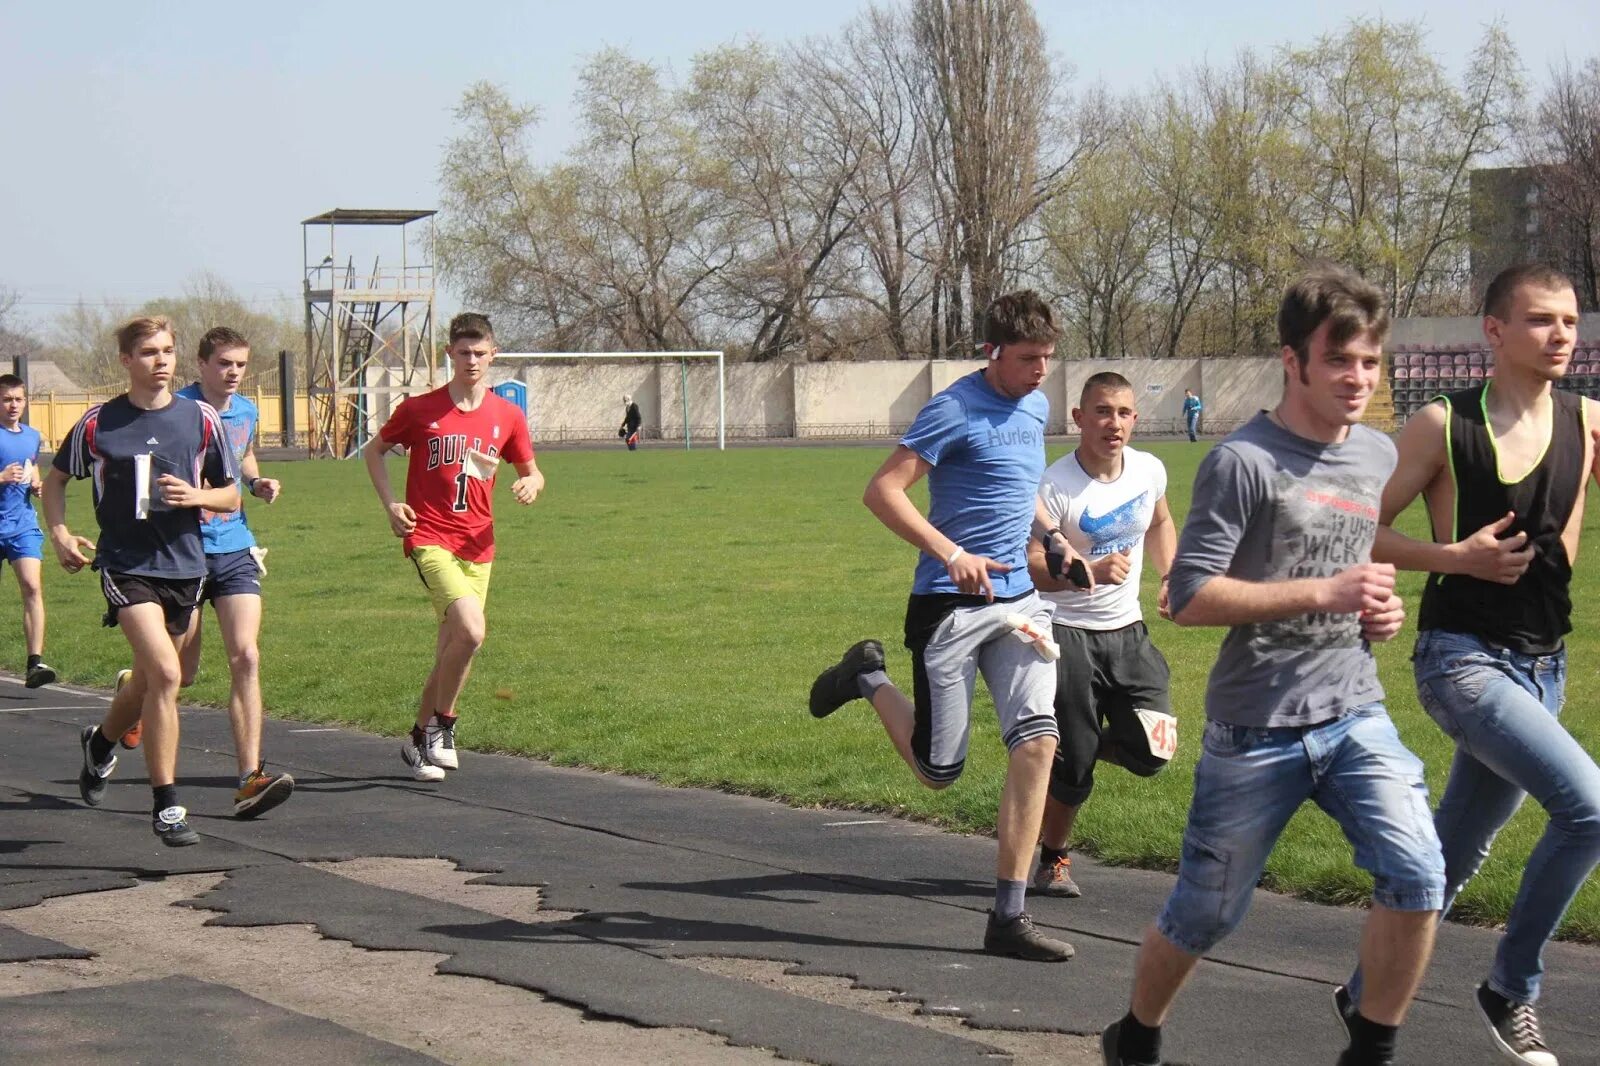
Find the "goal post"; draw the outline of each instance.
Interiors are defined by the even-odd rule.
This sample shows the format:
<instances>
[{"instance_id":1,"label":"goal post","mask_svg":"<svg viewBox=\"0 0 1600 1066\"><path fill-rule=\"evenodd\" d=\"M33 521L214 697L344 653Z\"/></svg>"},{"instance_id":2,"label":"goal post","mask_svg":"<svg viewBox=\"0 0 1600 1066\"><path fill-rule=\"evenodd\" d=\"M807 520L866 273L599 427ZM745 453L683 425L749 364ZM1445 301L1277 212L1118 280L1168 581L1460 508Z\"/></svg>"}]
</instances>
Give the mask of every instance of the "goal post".
<instances>
[{"instance_id":1,"label":"goal post","mask_svg":"<svg viewBox=\"0 0 1600 1066\"><path fill-rule=\"evenodd\" d=\"M505 360L527 361L531 363L581 360L621 362L629 360L664 361L662 366L675 362L679 364L678 387L678 405L681 410L684 449L692 448L693 428L690 412L689 362L695 360L714 361L716 368L716 438L718 450L726 450L726 372L724 351L703 351L569 352L499 352L495 357L496 361ZM530 415L534 404L533 397L539 394L538 383L525 377L524 381L530 392Z\"/></svg>"}]
</instances>

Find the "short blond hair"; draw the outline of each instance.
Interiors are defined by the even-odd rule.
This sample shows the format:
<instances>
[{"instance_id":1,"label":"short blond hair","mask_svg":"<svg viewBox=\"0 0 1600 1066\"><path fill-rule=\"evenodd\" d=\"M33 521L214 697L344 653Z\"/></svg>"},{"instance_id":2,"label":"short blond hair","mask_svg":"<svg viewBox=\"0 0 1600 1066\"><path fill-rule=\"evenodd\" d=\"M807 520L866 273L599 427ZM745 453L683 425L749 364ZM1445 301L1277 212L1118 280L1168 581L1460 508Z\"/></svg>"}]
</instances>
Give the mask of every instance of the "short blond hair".
<instances>
[{"instance_id":1,"label":"short blond hair","mask_svg":"<svg viewBox=\"0 0 1600 1066\"><path fill-rule=\"evenodd\" d=\"M154 316L137 316L127 321L114 332L119 353L129 355L133 354L138 344L147 338L161 332L168 332L176 344L176 333L170 317L162 315Z\"/></svg>"}]
</instances>

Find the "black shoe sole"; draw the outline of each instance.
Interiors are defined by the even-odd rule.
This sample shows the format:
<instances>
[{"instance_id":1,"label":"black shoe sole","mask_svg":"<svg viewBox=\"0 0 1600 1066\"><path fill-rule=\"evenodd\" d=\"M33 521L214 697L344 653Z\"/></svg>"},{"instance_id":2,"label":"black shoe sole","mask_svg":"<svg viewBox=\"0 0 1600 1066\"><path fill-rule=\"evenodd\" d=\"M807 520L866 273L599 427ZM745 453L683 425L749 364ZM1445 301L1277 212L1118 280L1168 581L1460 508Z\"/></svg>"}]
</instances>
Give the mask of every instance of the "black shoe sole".
<instances>
[{"instance_id":1,"label":"black shoe sole","mask_svg":"<svg viewBox=\"0 0 1600 1066\"><path fill-rule=\"evenodd\" d=\"M52 669L46 667L36 671L30 671L25 678L25 689L36 689L54 683L57 679L57 673Z\"/></svg>"},{"instance_id":2,"label":"black shoe sole","mask_svg":"<svg viewBox=\"0 0 1600 1066\"><path fill-rule=\"evenodd\" d=\"M166 847L180 847L196 845L200 843L200 836L192 828L180 833L172 831L155 833Z\"/></svg>"},{"instance_id":3,"label":"black shoe sole","mask_svg":"<svg viewBox=\"0 0 1600 1066\"><path fill-rule=\"evenodd\" d=\"M234 818L241 820L250 820L280 805L291 797L295 784L293 778L286 775L280 775L262 792L248 801L242 806L236 802L233 813Z\"/></svg>"},{"instance_id":4,"label":"black shoe sole","mask_svg":"<svg viewBox=\"0 0 1600 1066\"><path fill-rule=\"evenodd\" d=\"M850 646L838 663L824 671L815 680L810 692L809 709L812 716L819 719L827 717L846 704L861 697L856 679L863 673L884 669L885 659L881 642L869 639Z\"/></svg>"}]
</instances>

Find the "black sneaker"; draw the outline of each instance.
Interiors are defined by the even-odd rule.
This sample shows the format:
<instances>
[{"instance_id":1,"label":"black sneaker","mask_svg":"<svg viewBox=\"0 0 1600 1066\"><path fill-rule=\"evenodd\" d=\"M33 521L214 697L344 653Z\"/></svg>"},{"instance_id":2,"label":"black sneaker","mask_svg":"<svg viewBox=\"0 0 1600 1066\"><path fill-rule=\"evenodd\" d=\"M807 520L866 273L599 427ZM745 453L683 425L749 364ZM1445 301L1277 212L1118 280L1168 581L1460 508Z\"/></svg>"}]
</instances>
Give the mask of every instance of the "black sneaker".
<instances>
[{"instance_id":1,"label":"black sneaker","mask_svg":"<svg viewBox=\"0 0 1600 1066\"><path fill-rule=\"evenodd\" d=\"M90 743L97 727L92 725L83 728L79 737L82 751L82 765L78 780L81 798L88 806L98 806L103 800L106 788L106 783L117 765L117 756L110 755L106 763L95 765L91 754Z\"/></svg>"},{"instance_id":2,"label":"black sneaker","mask_svg":"<svg viewBox=\"0 0 1600 1066\"><path fill-rule=\"evenodd\" d=\"M817 718L824 718L845 704L862 696L857 678L863 673L884 668L885 662L883 646L877 640L868 639L851 646L844 654L840 662L822 672L814 682L810 694L810 713Z\"/></svg>"},{"instance_id":3,"label":"black sneaker","mask_svg":"<svg viewBox=\"0 0 1600 1066\"><path fill-rule=\"evenodd\" d=\"M27 669L25 680L25 688L34 689L54 683L57 679L57 672L42 661Z\"/></svg>"},{"instance_id":4,"label":"black sneaker","mask_svg":"<svg viewBox=\"0 0 1600 1066\"><path fill-rule=\"evenodd\" d=\"M180 847L198 844L201 838L187 823L187 810L181 806L170 806L153 815L153 830L165 846Z\"/></svg>"},{"instance_id":5,"label":"black sneaker","mask_svg":"<svg viewBox=\"0 0 1600 1066\"><path fill-rule=\"evenodd\" d=\"M1533 1006L1508 1000L1488 988L1487 984L1479 984L1474 998L1479 1011L1488 1026L1493 1040L1503 1054L1514 1061L1532 1066L1558 1066L1558 1060L1545 1043L1541 1034L1537 1015Z\"/></svg>"},{"instance_id":6,"label":"black sneaker","mask_svg":"<svg viewBox=\"0 0 1600 1066\"><path fill-rule=\"evenodd\" d=\"M1337 1019L1343 1028L1348 1039L1353 1040L1354 1036L1353 1023L1358 1009L1352 1001L1347 987L1341 984L1334 987L1332 994L1332 1000Z\"/></svg>"},{"instance_id":7,"label":"black sneaker","mask_svg":"<svg viewBox=\"0 0 1600 1066\"><path fill-rule=\"evenodd\" d=\"M1022 913L1007 921L999 921L991 910L984 938L984 949L987 953L1040 962L1061 962L1072 958L1075 952L1071 944L1048 937L1038 931L1029 915Z\"/></svg>"},{"instance_id":8,"label":"black sneaker","mask_svg":"<svg viewBox=\"0 0 1600 1066\"><path fill-rule=\"evenodd\" d=\"M1101 1047L1104 1066L1163 1066L1159 1059L1152 1063L1137 1063L1120 1057L1118 1050L1120 1031L1120 1020L1108 1026L1103 1032L1101 1038Z\"/></svg>"}]
</instances>

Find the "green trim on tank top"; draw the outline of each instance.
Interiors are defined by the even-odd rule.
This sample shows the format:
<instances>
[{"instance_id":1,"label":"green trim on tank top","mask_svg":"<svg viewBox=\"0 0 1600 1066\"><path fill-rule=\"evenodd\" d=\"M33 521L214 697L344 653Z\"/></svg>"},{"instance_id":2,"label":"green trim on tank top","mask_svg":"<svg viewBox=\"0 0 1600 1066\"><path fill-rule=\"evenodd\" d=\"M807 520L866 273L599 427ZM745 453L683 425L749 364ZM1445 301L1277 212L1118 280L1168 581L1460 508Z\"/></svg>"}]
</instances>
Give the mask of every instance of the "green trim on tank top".
<instances>
[{"instance_id":1,"label":"green trim on tank top","mask_svg":"<svg viewBox=\"0 0 1600 1066\"><path fill-rule=\"evenodd\" d=\"M1555 433L1556 406L1553 391L1551 395L1552 406L1551 410L1552 420L1549 434L1538 456L1521 477L1513 480L1506 480L1501 467L1501 455L1495 436L1487 407L1487 400L1490 382L1485 382L1480 395L1480 407L1483 415L1486 434L1495 458L1495 472L1500 485L1509 486L1520 484L1537 471L1547 455Z\"/></svg>"}]
</instances>

